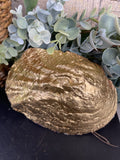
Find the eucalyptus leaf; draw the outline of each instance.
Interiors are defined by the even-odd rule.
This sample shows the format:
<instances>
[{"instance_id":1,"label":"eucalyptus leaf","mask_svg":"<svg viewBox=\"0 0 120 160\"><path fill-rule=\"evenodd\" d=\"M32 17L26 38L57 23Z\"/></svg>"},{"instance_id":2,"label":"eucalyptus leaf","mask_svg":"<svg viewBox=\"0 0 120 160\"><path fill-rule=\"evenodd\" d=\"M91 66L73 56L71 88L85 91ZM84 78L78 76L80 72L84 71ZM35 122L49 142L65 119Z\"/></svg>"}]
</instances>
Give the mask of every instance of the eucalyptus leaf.
<instances>
[{"instance_id":1,"label":"eucalyptus leaf","mask_svg":"<svg viewBox=\"0 0 120 160\"><path fill-rule=\"evenodd\" d=\"M100 16L105 13L105 8L103 8L99 11L98 15Z\"/></svg>"},{"instance_id":2,"label":"eucalyptus leaf","mask_svg":"<svg viewBox=\"0 0 120 160\"><path fill-rule=\"evenodd\" d=\"M19 45L19 43L8 38L6 39L1 43L7 47L18 47Z\"/></svg>"},{"instance_id":3,"label":"eucalyptus leaf","mask_svg":"<svg viewBox=\"0 0 120 160\"><path fill-rule=\"evenodd\" d=\"M13 34L10 36L10 40L12 40L16 42L21 45L25 44L24 43L24 41L20 38L16 35L18 34Z\"/></svg>"},{"instance_id":4,"label":"eucalyptus leaf","mask_svg":"<svg viewBox=\"0 0 120 160\"><path fill-rule=\"evenodd\" d=\"M110 46L114 46L112 45L119 46L120 45L120 41L118 40L111 39L107 37L106 32L106 30L105 29L101 29L100 32L101 32L100 35L101 39ZM108 47L107 46L107 48L108 48Z\"/></svg>"},{"instance_id":5,"label":"eucalyptus leaf","mask_svg":"<svg viewBox=\"0 0 120 160\"><path fill-rule=\"evenodd\" d=\"M14 26L17 27L18 27L17 24L17 20L14 16L12 19L12 21Z\"/></svg>"},{"instance_id":6,"label":"eucalyptus leaf","mask_svg":"<svg viewBox=\"0 0 120 160\"><path fill-rule=\"evenodd\" d=\"M33 21L28 27L28 29L27 27L28 32L32 29L34 29L39 32L43 31L44 30L45 30L44 24L37 19Z\"/></svg>"},{"instance_id":7,"label":"eucalyptus leaf","mask_svg":"<svg viewBox=\"0 0 120 160\"><path fill-rule=\"evenodd\" d=\"M10 53L8 52L5 53L5 58L7 59L11 59L12 57Z\"/></svg>"},{"instance_id":8,"label":"eucalyptus leaf","mask_svg":"<svg viewBox=\"0 0 120 160\"><path fill-rule=\"evenodd\" d=\"M91 30L92 27L91 24L85 21L81 21L79 22L81 26L84 30Z\"/></svg>"},{"instance_id":9,"label":"eucalyptus leaf","mask_svg":"<svg viewBox=\"0 0 120 160\"><path fill-rule=\"evenodd\" d=\"M28 25L26 19L23 17L18 17L17 20L17 24L20 29L26 29Z\"/></svg>"},{"instance_id":10,"label":"eucalyptus leaf","mask_svg":"<svg viewBox=\"0 0 120 160\"><path fill-rule=\"evenodd\" d=\"M46 8L49 10L51 10L53 7L55 3L55 0L48 0L46 4Z\"/></svg>"},{"instance_id":11,"label":"eucalyptus leaf","mask_svg":"<svg viewBox=\"0 0 120 160\"><path fill-rule=\"evenodd\" d=\"M24 43L24 42L21 38L17 38L17 42L21 45L25 44Z\"/></svg>"},{"instance_id":12,"label":"eucalyptus leaf","mask_svg":"<svg viewBox=\"0 0 120 160\"><path fill-rule=\"evenodd\" d=\"M71 18L65 19L66 18L62 18L60 19L55 23L54 27L54 31L57 32L61 31L65 31L69 28L74 28L76 26L76 22L72 19Z\"/></svg>"},{"instance_id":13,"label":"eucalyptus leaf","mask_svg":"<svg viewBox=\"0 0 120 160\"><path fill-rule=\"evenodd\" d=\"M22 17L22 5L19 5L17 9L16 7L15 10L10 10L10 13L14 14L18 17Z\"/></svg>"},{"instance_id":14,"label":"eucalyptus leaf","mask_svg":"<svg viewBox=\"0 0 120 160\"><path fill-rule=\"evenodd\" d=\"M82 21L85 16L86 12L86 10L84 9L79 19L79 21Z\"/></svg>"},{"instance_id":15,"label":"eucalyptus leaf","mask_svg":"<svg viewBox=\"0 0 120 160\"><path fill-rule=\"evenodd\" d=\"M103 52L102 59L103 63L107 65L115 65L117 63L116 58L116 57L118 54L118 53L117 49L113 48L108 48Z\"/></svg>"},{"instance_id":16,"label":"eucalyptus leaf","mask_svg":"<svg viewBox=\"0 0 120 160\"><path fill-rule=\"evenodd\" d=\"M90 18L93 18L94 17L96 12L96 8L95 8L91 11L90 16Z\"/></svg>"},{"instance_id":17,"label":"eucalyptus leaf","mask_svg":"<svg viewBox=\"0 0 120 160\"><path fill-rule=\"evenodd\" d=\"M9 54L13 57L16 57L18 55L17 50L11 47L9 48L8 49Z\"/></svg>"},{"instance_id":18,"label":"eucalyptus leaf","mask_svg":"<svg viewBox=\"0 0 120 160\"><path fill-rule=\"evenodd\" d=\"M3 64L8 65L8 63L6 59L2 58L0 58L0 64Z\"/></svg>"},{"instance_id":19,"label":"eucalyptus leaf","mask_svg":"<svg viewBox=\"0 0 120 160\"><path fill-rule=\"evenodd\" d=\"M0 56L1 54L1 53L5 53L7 51L7 47L2 44L0 44Z\"/></svg>"},{"instance_id":20,"label":"eucalyptus leaf","mask_svg":"<svg viewBox=\"0 0 120 160\"><path fill-rule=\"evenodd\" d=\"M24 29L19 29L18 27L17 32L17 34L21 39L26 40L27 38L27 30L26 29L22 30Z\"/></svg>"},{"instance_id":21,"label":"eucalyptus leaf","mask_svg":"<svg viewBox=\"0 0 120 160\"><path fill-rule=\"evenodd\" d=\"M67 40L66 36L62 35L64 34L58 33L56 36L56 40L60 42L61 44L65 44Z\"/></svg>"},{"instance_id":22,"label":"eucalyptus leaf","mask_svg":"<svg viewBox=\"0 0 120 160\"><path fill-rule=\"evenodd\" d=\"M115 25L115 15L108 13L110 14L106 13L102 15L99 21L99 25L98 23L99 31L101 29L105 29L106 31L106 35L109 35L110 33L115 31L116 30Z\"/></svg>"},{"instance_id":23,"label":"eucalyptus leaf","mask_svg":"<svg viewBox=\"0 0 120 160\"><path fill-rule=\"evenodd\" d=\"M117 65L112 66L111 70L116 74L120 76L120 65L116 64Z\"/></svg>"},{"instance_id":24,"label":"eucalyptus leaf","mask_svg":"<svg viewBox=\"0 0 120 160\"><path fill-rule=\"evenodd\" d=\"M50 33L48 30L43 30L45 31L41 31L40 34L40 39L46 44L50 43L51 34Z\"/></svg>"},{"instance_id":25,"label":"eucalyptus leaf","mask_svg":"<svg viewBox=\"0 0 120 160\"><path fill-rule=\"evenodd\" d=\"M51 14L47 17L47 21L50 26L53 24L53 18Z\"/></svg>"},{"instance_id":26,"label":"eucalyptus leaf","mask_svg":"<svg viewBox=\"0 0 120 160\"><path fill-rule=\"evenodd\" d=\"M87 53L91 52L94 48L92 47L89 41L89 37L87 37L82 43L80 47L80 52Z\"/></svg>"},{"instance_id":27,"label":"eucalyptus leaf","mask_svg":"<svg viewBox=\"0 0 120 160\"><path fill-rule=\"evenodd\" d=\"M96 46L94 42L94 41L96 37L96 33L98 33L94 30L93 29L90 33L89 40L92 47L96 50L97 50Z\"/></svg>"},{"instance_id":28,"label":"eucalyptus leaf","mask_svg":"<svg viewBox=\"0 0 120 160\"><path fill-rule=\"evenodd\" d=\"M20 53L24 51L26 47L26 42L22 45L20 45L15 48L16 49L18 53Z\"/></svg>"},{"instance_id":29,"label":"eucalyptus leaf","mask_svg":"<svg viewBox=\"0 0 120 160\"><path fill-rule=\"evenodd\" d=\"M16 26L14 24L10 24L8 27L8 30L10 34L13 33L15 33L17 30Z\"/></svg>"},{"instance_id":30,"label":"eucalyptus leaf","mask_svg":"<svg viewBox=\"0 0 120 160\"><path fill-rule=\"evenodd\" d=\"M54 26L54 28L55 32L59 32L64 35L67 36L68 40L73 40L77 38L79 34L80 31L79 28L76 27L76 22L71 18L62 18L56 22Z\"/></svg>"},{"instance_id":31,"label":"eucalyptus leaf","mask_svg":"<svg viewBox=\"0 0 120 160\"><path fill-rule=\"evenodd\" d=\"M25 18L29 26L34 20L36 20L36 17L32 15L26 15Z\"/></svg>"},{"instance_id":32,"label":"eucalyptus leaf","mask_svg":"<svg viewBox=\"0 0 120 160\"><path fill-rule=\"evenodd\" d=\"M40 21L44 23L47 23L47 17L51 14L49 12L41 9L37 12L37 16Z\"/></svg>"},{"instance_id":33,"label":"eucalyptus leaf","mask_svg":"<svg viewBox=\"0 0 120 160\"><path fill-rule=\"evenodd\" d=\"M62 3L58 2L54 4L53 9L56 11L62 11L63 10L63 6Z\"/></svg>"},{"instance_id":34,"label":"eucalyptus leaf","mask_svg":"<svg viewBox=\"0 0 120 160\"><path fill-rule=\"evenodd\" d=\"M47 49L48 54L52 55L54 52L55 48L53 47L51 47Z\"/></svg>"},{"instance_id":35,"label":"eucalyptus leaf","mask_svg":"<svg viewBox=\"0 0 120 160\"><path fill-rule=\"evenodd\" d=\"M30 39L29 40L30 47L31 46L35 48L39 48L41 46L37 44Z\"/></svg>"},{"instance_id":36,"label":"eucalyptus leaf","mask_svg":"<svg viewBox=\"0 0 120 160\"><path fill-rule=\"evenodd\" d=\"M41 37L39 33L34 29L31 29L29 32L29 38L35 43L40 46L42 43Z\"/></svg>"},{"instance_id":37,"label":"eucalyptus leaf","mask_svg":"<svg viewBox=\"0 0 120 160\"><path fill-rule=\"evenodd\" d=\"M78 12L77 12L71 17L75 20L77 20L78 14Z\"/></svg>"},{"instance_id":38,"label":"eucalyptus leaf","mask_svg":"<svg viewBox=\"0 0 120 160\"><path fill-rule=\"evenodd\" d=\"M82 55L82 53L80 53L77 47L75 48L68 49L70 50L68 51L75 53L79 55Z\"/></svg>"},{"instance_id":39,"label":"eucalyptus leaf","mask_svg":"<svg viewBox=\"0 0 120 160\"><path fill-rule=\"evenodd\" d=\"M70 36L67 36L68 40L73 40L77 38L79 34L80 30L79 32L79 28L74 27L74 28L69 29L65 32Z\"/></svg>"}]
</instances>

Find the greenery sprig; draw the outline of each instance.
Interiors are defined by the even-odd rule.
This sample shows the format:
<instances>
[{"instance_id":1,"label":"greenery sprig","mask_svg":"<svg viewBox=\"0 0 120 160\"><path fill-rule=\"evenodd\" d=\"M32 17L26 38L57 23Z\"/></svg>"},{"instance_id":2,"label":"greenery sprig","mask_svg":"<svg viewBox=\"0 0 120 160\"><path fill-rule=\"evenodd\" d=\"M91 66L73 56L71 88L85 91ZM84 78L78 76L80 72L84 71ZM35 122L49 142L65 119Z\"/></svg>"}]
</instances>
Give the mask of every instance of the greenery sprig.
<instances>
[{"instance_id":1,"label":"greenery sprig","mask_svg":"<svg viewBox=\"0 0 120 160\"><path fill-rule=\"evenodd\" d=\"M89 17L86 18L85 9L78 18L78 13L76 13L72 16L68 18L64 12L64 8L63 6L66 0L48 0L46 7L48 9L44 10L37 6L33 11L32 9L37 5L37 1L31 1L30 6L28 4L28 0L24 0L26 7L27 13L24 17L22 13L22 8L21 4L17 9L11 11L15 16L12 21L12 24L8 28L9 33L9 37L5 40L3 42L0 46L0 63L3 63L7 65L12 61L17 60L27 48L31 47L35 47L47 49L48 54L53 54L55 49L59 49L63 51L70 51L85 57L99 64L104 68L105 72L109 79L111 79L115 86L117 90L118 94L118 101L120 101L120 19L115 15L111 13L110 9L107 10L103 7L97 14L95 9L92 10Z\"/></svg>"}]
</instances>

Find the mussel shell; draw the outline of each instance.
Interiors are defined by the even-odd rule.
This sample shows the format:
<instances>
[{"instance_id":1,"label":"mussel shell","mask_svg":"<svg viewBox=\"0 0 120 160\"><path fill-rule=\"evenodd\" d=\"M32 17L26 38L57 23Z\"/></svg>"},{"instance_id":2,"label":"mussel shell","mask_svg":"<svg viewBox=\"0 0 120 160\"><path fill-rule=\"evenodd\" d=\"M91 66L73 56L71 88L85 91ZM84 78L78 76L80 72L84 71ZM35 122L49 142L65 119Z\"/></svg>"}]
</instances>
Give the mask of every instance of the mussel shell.
<instances>
[{"instance_id":1,"label":"mussel shell","mask_svg":"<svg viewBox=\"0 0 120 160\"><path fill-rule=\"evenodd\" d=\"M117 109L117 95L116 90L113 85L111 81L107 79L103 70L100 66L96 64L91 62L85 58L74 53L68 52L55 51L53 55L49 55L46 50L38 48L33 48L26 50L20 59L15 62L10 71L6 83L6 92L11 103L13 109L24 114L28 118L34 122L42 126L50 129L57 132L60 132L71 135L80 135L95 131L103 127L111 121L115 114Z\"/></svg>"}]
</instances>

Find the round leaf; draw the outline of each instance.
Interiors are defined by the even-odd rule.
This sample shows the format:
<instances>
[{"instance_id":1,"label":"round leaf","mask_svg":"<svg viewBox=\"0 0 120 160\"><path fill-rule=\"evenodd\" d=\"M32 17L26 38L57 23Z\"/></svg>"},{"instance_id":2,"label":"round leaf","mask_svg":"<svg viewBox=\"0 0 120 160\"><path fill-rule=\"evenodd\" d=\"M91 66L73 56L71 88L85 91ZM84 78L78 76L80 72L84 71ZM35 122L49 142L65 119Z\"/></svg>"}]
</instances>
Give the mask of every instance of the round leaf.
<instances>
[{"instance_id":1,"label":"round leaf","mask_svg":"<svg viewBox=\"0 0 120 160\"><path fill-rule=\"evenodd\" d=\"M48 54L52 55L54 52L55 48L53 47L51 47L47 49Z\"/></svg>"},{"instance_id":2,"label":"round leaf","mask_svg":"<svg viewBox=\"0 0 120 160\"><path fill-rule=\"evenodd\" d=\"M34 29L31 29L29 32L29 36L31 40L35 43L40 46L42 43L40 34Z\"/></svg>"},{"instance_id":3,"label":"round leaf","mask_svg":"<svg viewBox=\"0 0 120 160\"><path fill-rule=\"evenodd\" d=\"M70 36L66 37L69 39L67 40L72 40L76 39L79 35L79 29L77 27L73 27L75 28L72 28L66 31L66 33Z\"/></svg>"},{"instance_id":4,"label":"round leaf","mask_svg":"<svg viewBox=\"0 0 120 160\"><path fill-rule=\"evenodd\" d=\"M67 39L66 36L62 35L64 34L58 33L56 36L56 40L60 42L61 44L65 44Z\"/></svg>"},{"instance_id":5,"label":"round leaf","mask_svg":"<svg viewBox=\"0 0 120 160\"><path fill-rule=\"evenodd\" d=\"M18 54L16 49L15 51L15 49L11 47L12 48L8 48L8 50L9 54L13 57L16 57Z\"/></svg>"},{"instance_id":6,"label":"round leaf","mask_svg":"<svg viewBox=\"0 0 120 160\"><path fill-rule=\"evenodd\" d=\"M18 28L17 31L18 36L24 40L28 39L27 38L27 30L23 29L25 30L21 29Z\"/></svg>"},{"instance_id":7,"label":"round leaf","mask_svg":"<svg viewBox=\"0 0 120 160\"><path fill-rule=\"evenodd\" d=\"M115 27L115 16L112 14L110 14L106 13L102 15L99 21L99 25L98 23L99 29L106 29L106 34L109 35L110 33L115 31L116 30Z\"/></svg>"},{"instance_id":8,"label":"round leaf","mask_svg":"<svg viewBox=\"0 0 120 160\"><path fill-rule=\"evenodd\" d=\"M46 44L50 43L51 34L50 33L48 30L43 30L45 31L41 31L40 34L40 39Z\"/></svg>"},{"instance_id":9,"label":"round leaf","mask_svg":"<svg viewBox=\"0 0 120 160\"><path fill-rule=\"evenodd\" d=\"M30 39L29 40L30 47L31 46L35 48L39 48L41 46L37 44Z\"/></svg>"},{"instance_id":10,"label":"round leaf","mask_svg":"<svg viewBox=\"0 0 120 160\"><path fill-rule=\"evenodd\" d=\"M74 28L76 26L76 22L72 19L68 18L69 19L62 18L56 22L54 26L55 33L56 32L64 31L64 33L67 29L71 28Z\"/></svg>"},{"instance_id":11,"label":"round leaf","mask_svg":"<svg viewBox=\"0 0 120 160\"><path fill-rule=\"evenodd\" d=\"M117 49L113 48L109 48L107 49L103 52L102 59L103 63L107 65L113 65L117 63L116 58L116 57L118 54L118 53Z\"/></svg>"},{"instance_id":12,"label":"round leaf","mask_svg":"<svg viewBox=\"0 0 120 160\"><path fill-rule=\"evenodd\" d=\"M23 17L18 17L17 22L18 27L21 29L26 29L28 25L26 19Z\"/></svg>"},{"instance_id":13,"label":"round leaf","mask_svg":"<svg viewBox=\"0 0 120 160\"><path fill-rule=\"evenodd\" d=\"M10 33L14 33L18 30L17 29L14 24L10 24L8 27L9 34Z\"/></svg>"}]
</instances>

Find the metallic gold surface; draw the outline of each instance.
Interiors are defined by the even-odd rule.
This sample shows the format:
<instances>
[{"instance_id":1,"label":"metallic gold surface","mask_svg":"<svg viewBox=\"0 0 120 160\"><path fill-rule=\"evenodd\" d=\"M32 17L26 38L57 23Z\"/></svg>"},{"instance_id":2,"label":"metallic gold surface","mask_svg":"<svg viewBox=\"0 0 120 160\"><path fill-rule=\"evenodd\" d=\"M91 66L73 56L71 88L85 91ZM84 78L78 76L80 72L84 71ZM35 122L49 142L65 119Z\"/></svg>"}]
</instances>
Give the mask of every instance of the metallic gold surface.
<instances>
[{"instance_id":1,"label":"metallic gold surface","mask_svg":"<svg viewBox=\"0 0 120 160\"><path fill-rule=\"evenodd\" d=\"M102 68L96 64L74 53L69 52L63 53L61 51L57 51L52 55L47 54L46 50L32 48L34 49L28 49L16 63L12 67L8 75L6 83L6 91L9 99L11 103L13 109L24 114L28 118L34 122L42 126L50 129L57 132L62 132L66 134L75 135L73 134L79 135L84 134L95 131L105 126L114 116L116 112L117 108L117 96L116 91L111 81L107 79Z\"/></svg>"}]
</instances>

